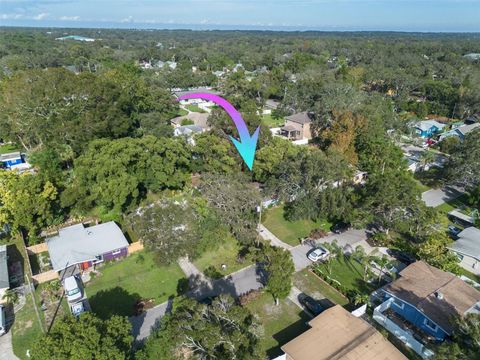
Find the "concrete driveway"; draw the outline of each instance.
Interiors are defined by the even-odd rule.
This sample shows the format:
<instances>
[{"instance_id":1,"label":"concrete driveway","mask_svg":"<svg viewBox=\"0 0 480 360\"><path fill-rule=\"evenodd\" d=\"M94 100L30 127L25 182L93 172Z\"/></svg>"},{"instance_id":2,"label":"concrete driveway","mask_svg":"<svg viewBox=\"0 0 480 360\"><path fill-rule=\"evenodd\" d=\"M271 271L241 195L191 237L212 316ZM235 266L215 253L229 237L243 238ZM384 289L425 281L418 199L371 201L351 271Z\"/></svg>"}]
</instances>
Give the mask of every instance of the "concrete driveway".
<instances>
[{"instance_id":1,"label":"concrete driveway","mask_svg":"<svg viewBox=\"0 0 480 360\"><path fill-rule=\"evenodd\" d=\"M446 187L444 188L436 189L432 189L422 193L422 199L428 207L438 207L444 203L455 199L462 195L463 193L462 189L455 187Z\"/></svg>"},{"instance_id":2,"label":"concrete driveway","mask_svg":"<svg viewBox=\"0 0 480 360\"><path fill-rule=\"evenodd\" d=\"M340 234L332 234L319 240L315 243L310 243L297 246L290 250L291 251L296 271L300 271L313 263L307 258L307 253L313 249L318 244L327 243L331 243L336 239L339 246L343 247L348 244L354 249L359 245L363 247L368 254L374 249L366 243L367 235L365 230L357 230L353 229Z\"/></svg>"},{"instance_id":3,"label":"concrete driveway","mask_svg":"<svg viewBox=\"0 0 480 360\"><path fill-rule=\"evenodd\" d=\"M18 358L14 355L13 351L12 342L12 336L11 331L8 331L7 333L0 337L0 360L18 360Z\"/></svg>"}]
</instances>

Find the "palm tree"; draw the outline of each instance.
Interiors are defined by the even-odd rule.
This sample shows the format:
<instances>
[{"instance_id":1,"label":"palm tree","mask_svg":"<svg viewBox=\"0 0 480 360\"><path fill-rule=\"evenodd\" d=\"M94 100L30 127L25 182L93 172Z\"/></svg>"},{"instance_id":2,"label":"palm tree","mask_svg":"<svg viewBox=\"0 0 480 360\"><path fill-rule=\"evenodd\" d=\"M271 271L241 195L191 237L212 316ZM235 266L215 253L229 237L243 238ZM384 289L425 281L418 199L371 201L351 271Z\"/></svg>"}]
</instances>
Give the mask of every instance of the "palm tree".
<instances>
[{"instance_id":1,"label":"palm tree","mask_svg":"<svg viewBox=\"0 0 480 360\"><path fill-rule=\"evenodd\" d=\"M428 151L424 151L421 155L421 157L420 161L422 166L422 170L425 171L426 166L431 163L435 160L435 153L430 150L426 150Z\"/></svg>"},{"instance_id":2,"label":"palm tree","mask_svg":"<svg viewBox=\"0 0 480 360\"><path fill-rule=\"evenodd\" d=\"M382 276L383 276L385 267L390 263L390 262L389 258L385 255L381 256L383 257L376 257L374 261L378 264L380 268L378 278L378 283L380 283Z\"/></svg>"},{"instance_id":3,"label":"palm tree","mask_svg":"<svg viewBox=\"0 0 480 360\"><path fill-rule=\"evenodd\" d=\"M16 304L19 298L19 297L18 293L12 290L8 289L7 289L4 294L2 298L2 299L7 301L7 303L12 304Z\"/></svg>"},{"instance_id":4,"label":"palm tree","mask_svg":"<svg viewBox=\"0 0 480 360\"><path fill-rule=\"evenodd\" d=\"M354 298L354 304L356 305L365 304L370 305L370 296L367 294L356 294Z\"/></svg>"}]
</instances>

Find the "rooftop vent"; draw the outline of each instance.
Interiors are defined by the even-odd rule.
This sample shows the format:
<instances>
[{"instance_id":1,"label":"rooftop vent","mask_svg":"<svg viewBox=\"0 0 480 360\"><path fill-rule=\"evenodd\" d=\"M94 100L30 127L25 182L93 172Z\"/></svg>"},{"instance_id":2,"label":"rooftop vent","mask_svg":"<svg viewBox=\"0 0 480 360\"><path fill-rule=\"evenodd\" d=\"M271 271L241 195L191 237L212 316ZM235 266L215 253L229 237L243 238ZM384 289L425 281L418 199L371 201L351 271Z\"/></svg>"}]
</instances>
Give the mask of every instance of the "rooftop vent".
<instances>
[{"instance_id":1,"label":"rooftop vent","mask_svg":"<svg viewBox=\"0 0 480 360\"><path fill-rule=\"evenodd\" d=\"M435 291L435 295L438 299L442 300L444 297L444 296L441 292L437 291L436 293Z\"/></svg>"}]
</instances>

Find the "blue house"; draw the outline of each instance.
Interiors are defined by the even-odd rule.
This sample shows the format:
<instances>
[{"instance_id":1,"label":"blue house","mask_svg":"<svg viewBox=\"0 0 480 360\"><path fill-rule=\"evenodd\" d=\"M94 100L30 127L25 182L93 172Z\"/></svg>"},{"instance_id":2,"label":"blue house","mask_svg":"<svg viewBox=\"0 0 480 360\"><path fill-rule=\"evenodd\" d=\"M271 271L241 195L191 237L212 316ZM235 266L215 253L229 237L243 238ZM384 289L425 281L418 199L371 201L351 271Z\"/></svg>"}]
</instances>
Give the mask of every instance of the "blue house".
<instances>
[{"instance_id":1,"label":"blue house","mask_svg":"<svg viewBox=\"0 0 480 360\"><path fill-rule=\"evenodd\" d=\"M445 125L441 123L434 120L429 120L425 121L421 121L415 124L414 126L416 134L420 136L425 138L427 137L431 137L440 132L445 128Z\"/></svg>"},{"instance_id":2,"label":"blue house","mask_svg":"<svg viewBox=\"0 0 480 360\"><path fill-rule=\"evenodd\" d=\"M14 152L10 153L0 154L0 161L4 167L9 168L10 168L15 165L22 164L24 161L22 157L20 152Z\"/></svg>"},{"instance_id":3,"label":"blue house","mask_svg":"<svg viewBox=\"0 0 480 360\"><path fill-rule=\"evenodd\" d=\"M440 136L440 141L448 137L454 136L458 137L462 142L468 134L475 130L480 129L480 123L473 123L475 124L463 125L462 125L447 132L446 132Z\"/></svg>"},{"instance_id":4,"label":"blue house","mask_svg":"<svg viewBox=\"0 0 480 360\"><path fill-rule=\"evenodd\" d=\"M455 330L454 318L461 317L470 312L480 313L480 292L456 276L431 266L422 261L417 261L401 271L398 279L382 288L380 292L382 299L387 306L382 307L383 316L387 316L385 310L388 308L395 319L393 319L404 323L406 328L419 334L418 338L427 338L432 341L439 342L452 335Z\"/></svg>"}]
</instances>

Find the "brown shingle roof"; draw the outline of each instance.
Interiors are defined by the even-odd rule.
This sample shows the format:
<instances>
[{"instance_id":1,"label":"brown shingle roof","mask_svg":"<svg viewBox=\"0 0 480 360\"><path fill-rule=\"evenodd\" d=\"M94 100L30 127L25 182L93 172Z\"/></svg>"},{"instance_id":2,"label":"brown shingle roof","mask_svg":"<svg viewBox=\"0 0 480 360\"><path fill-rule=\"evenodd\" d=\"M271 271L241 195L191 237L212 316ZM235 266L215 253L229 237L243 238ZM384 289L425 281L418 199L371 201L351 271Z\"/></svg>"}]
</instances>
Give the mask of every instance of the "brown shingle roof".
<instances>
[{"instance_id":1,"label":"brown shingle roof","mask_svg":"<svg viewBox=\"0 0 480 360\"><path fill-rule=\"evenodd\" d=\"M382 336L378 331L369 324L363 320L354 316L339 305L326 310L310 322L311 329L302 334L281 347L287 355L287 360L331 360L335 359L352 360L404 360L407 358Z\"/></svg>"},{"instance_id":2,"label":"brown shingle roof","mask_svg":"<svg viewBox=\"0 0 480 360\"><path fill-rule=\"evenodd\" d=\"M302 112L300 113L294 114L286 117L286 120L289 121L295 122L301 124L311 123L312 119L310 117L308 112Z\"/></svg>"},{"instance_id":3,"label":"brown shingle roof","mask_svg":"<svg viewBox=\"0 0 480 360\"><path fill-rule=\"evenodd\" d=\"M383 289L398 298L414 306L448 333L452 333L453 325L452 321L455 316L462 316L480 300L480 292L469 285L454 275L438 269L422 261L417 261L400 272L400 278L384 287Z\"/></svg>"}]
</instances>

